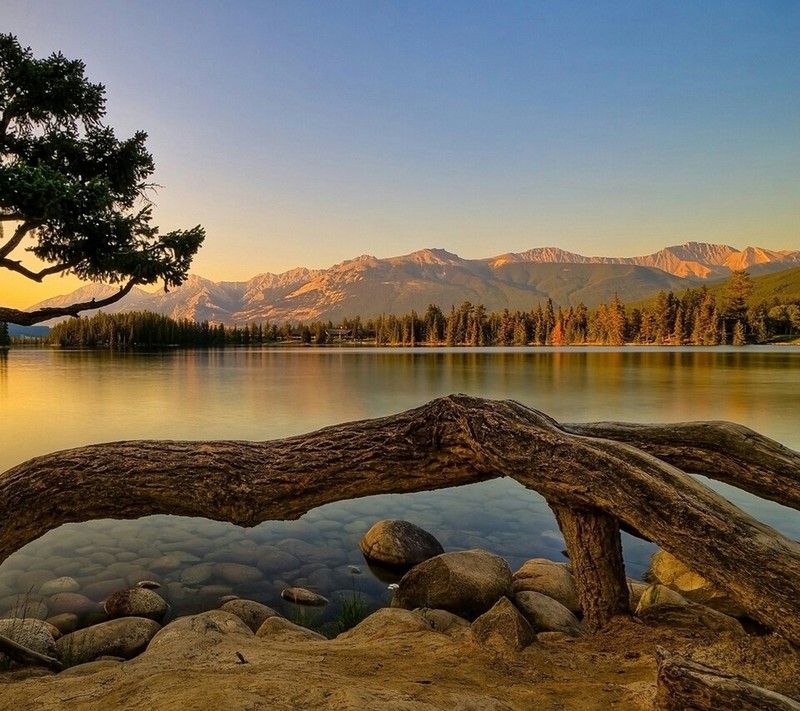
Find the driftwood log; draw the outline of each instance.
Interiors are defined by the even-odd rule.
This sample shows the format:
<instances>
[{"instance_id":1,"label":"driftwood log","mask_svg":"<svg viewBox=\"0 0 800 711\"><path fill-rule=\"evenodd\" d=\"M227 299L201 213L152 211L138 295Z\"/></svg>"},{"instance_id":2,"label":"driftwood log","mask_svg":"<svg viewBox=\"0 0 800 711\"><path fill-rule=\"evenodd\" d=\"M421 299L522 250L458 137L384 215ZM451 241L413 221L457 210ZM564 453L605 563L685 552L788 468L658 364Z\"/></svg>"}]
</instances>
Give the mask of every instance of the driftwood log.
<instances>
[{"instance_id":1,"label":"driftwood log","mask_svg":"<svg viewBox=\"0 0 800 711\"><path fill-rule=\"evenodd\" d=\"M310 509L334 501L376 494L430 490L507 476L541 493L556 512L573 560L587 627L594 629L628 608L619 539L619 525L635 529L732 595L756 619L800 646L800 545L759 522L674 465L632 445L596 436L574 424L568 429L546 415L512 401L490 401L459 395L437 399L419 408L387 417L332 426L309 434L267 442L223 441L127 441L76 448L35 458L0 474L0 560L61 523L106 517L131 518L160 513L200 516L251 526L270 519L295 519ZM753 433L756 463L761 446L779 453L791 466L772 471L775 460L768 456L762 464L790 499L796 492L800 455ZM715 464L736 486L755 485L762 470L745 467L719 450ZM672 426L689 433L703 424Z\"/></svg>"},{"instance_id":2,"label":"driftwood log","mask_svg":"<svg viewBox=\"0 0 800 711\"><path fill-rule=\"evenodd\" d=\"M800 702L771 690L759 687L737 676L727 674L676 654L670 654L660 647L657 651L658 666L656 708L662 711L800 711Z\"/></svg>"},{"instance_id":3,"label":"driftwood log","mask_svg":"<svg viewBox=\"0 0 800 711\"><path fill-rule=\"evenodd\" d=\"M43 666L55 670L60 670L63 666L59 660L32 650L3 635L0 635L0 653L4 654L12 660L26 665Z\"/></svg>"}]
</instances>

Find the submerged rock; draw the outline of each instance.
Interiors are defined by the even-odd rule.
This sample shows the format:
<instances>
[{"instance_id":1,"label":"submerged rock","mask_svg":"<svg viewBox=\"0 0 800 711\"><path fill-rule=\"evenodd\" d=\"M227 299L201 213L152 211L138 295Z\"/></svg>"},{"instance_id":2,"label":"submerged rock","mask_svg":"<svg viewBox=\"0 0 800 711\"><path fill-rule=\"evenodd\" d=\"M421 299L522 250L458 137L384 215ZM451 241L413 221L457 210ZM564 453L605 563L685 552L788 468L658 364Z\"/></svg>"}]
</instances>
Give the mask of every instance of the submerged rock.
<instances>
[{"instance_id":1,"label":"submerged rock","mask_svg":"<svg viewBox=\"0 0 800 711\"><path fill-rule=\"evenodd\" d=\"M420 607L440 608L469 619L473 619L489 609L502 597L510 594L512 580L510 568L504 559L485 550L474 550L446 553L434 557L412 568L400 581L392 599L391 606L412 609Z\"/></svg>"},{"instance_id":2,"label":"submerged rock","mask_svg":"<svg viewBox=\"0 0 800 711\"><path fill-rule=\"evenodd\" d=\"M46 596L64 592L75 592L80 589L80 585L76 579L70 576L63 576L58 578L52 579L40 585L39 594Z\"/></svg>"},{"instance_id":3,"label":"submerged rock","mask_svg":"<svg viewBox=\"0 0 800 711\"><path fill-rule=\"evenodd\" d=\"M291 588L286 588L281 591L281 597L285 600L301 605L313 606L320 607L328 604L328 599L319 594L307 589L299 587L293 587Z\"/></svg>"},{"instance_id":4,"label":"submerged rock","mask_svg":"<svg viewBox=\"0 0 800 711\"><path fill-rule=\"evenodd\" d=\"M360 542L360 548L366 559L391 567L411 567L444 552L444 548L434 536L423 529L408 521L386 519L377 522L369 529Z\"/></svg>"}]
</instances>

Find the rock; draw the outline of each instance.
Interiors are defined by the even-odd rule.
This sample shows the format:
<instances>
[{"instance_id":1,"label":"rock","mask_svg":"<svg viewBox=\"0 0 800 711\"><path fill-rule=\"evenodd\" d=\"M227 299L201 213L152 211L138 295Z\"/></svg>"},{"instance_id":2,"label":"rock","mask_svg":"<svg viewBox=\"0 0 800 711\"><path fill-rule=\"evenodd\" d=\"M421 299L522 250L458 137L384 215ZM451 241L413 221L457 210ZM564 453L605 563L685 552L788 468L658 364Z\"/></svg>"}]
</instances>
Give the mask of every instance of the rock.
<instances>
[{"instance_id":1,"label":"rock","mask_svg":"<svg viewBox=\"0 0 800 711\"><path fill-rule=\"evenodd\" d=\"M103 670L117 668L123 660L116 658L101 657L94 661L81 663L64 670L60 672L60 675L67 676L87 676Z\"/></svg>"},{"instance_id":2,"label":"rock","mask_svg":"<svg viewBox=\"0 0 800 711\"><path fill-rule=\"evenodd\" d=\"M443 609L468 619L473 619L489 609L502 597L510 594L512 579L510 569L504 559L487 551L475 550L446 553L434 557L414 567L402 577L394 594L391 606L409 609L424 607Z\"/></svg>"},{"instance_id":3,"label":"rock","mask_svg":"<svg viewBox=\"0 0 800 711\"><path fill-rule=\"evenodd\" d=\"M61 577L49 580L41 585L39 591L40 595L49 596L57 593L66 592L75 592L80 589L80 585L75 578L68 576Z\"/></svg>"},{"instance_id":4,"label":"rock","mask_svg":"<svg viewBox=\"0 0 800 711\"><path fill-rule=\"evenodd\" d=\"M524 591L531 591L546 595L559 602L571 612L577 616L581 616L582 612L578 598L577 589L574 578L567 565L540 558L528 560L521 568L514 573L513 590L515 594Z\"/></svg>"},{"instance_id":5,"label":"rock","mask_svg":"<svg viewBox=\"0 0 800 711\"><path fill-rule=\"evenodd\" d=\"M228 636L246 638L253 638L253 633L241 619L232 613L221 610L212 610L195 615L180 617L167 624L157 633L148 646L147 655L167 652L172 656L190 660L203 655L203 650L217 645L221 637Z\"/></svg>"},{"instance_id":6,"label":"rock","mask_svg":"<svg viewBox=\"0 0 800 711\"><path fill-rule=\"evenodd\" d=\"M650 607L658 605L684 606L689 604L687 600L677 592L663 585L657 584L651 584L642 593L634 612L638 616L645 610Z\"/></svg>"},{"instance_id":7,"label":"rock","mask_svg":"<svg viewBox=\"0 0 800 711\"><path fill-rule=\"evenodd\" d=\"M365 557L369 560L391 567L408 568L445 552L443 547L435 537L421 528L407 521L384 519L374 524L361 539L360 548Z\"/></svg>"},{"instance_id":8,"label":"rock","mask_svg":"<svg viewBox=\"0 0 800 711\"><path fill-rule=\"evenodd\" d=\"M199 587L208 582L213 578L215 563L201 563L187 568L181 572L180 579L183 584L190 587Z\"/></svg>"},{"instance_id":9,"label":"rock","mask_svg":"<svg viewBox=\"0 0 800 711\"><path fill-rule=\"evenodd\" d=\"M83 617L99 609L99 605L84 595L79 593L57 593L49 598L50 604L50 615L53 616L65 613L71 613L75 614L79 617Z\"/></svg>"},{"instance_id":10,"label":"rock","mask_svg":"<svg viewBox=\"0 0 800 711\"><path fill-rule=\"evenodd\" d=\"M220 562L213 565L213 576L234 585L262 580L263 576L262 572L253 566L230 562Z\"/></svg>"},{"instance_id":11,"label":"rock","mask_svg":"<svg viewBox=\"0 0 800 711\"><path fill-rule=\"evenodd\" d=\"M55 641L50 629L50 625L44 621L36 619L7 618L0 620L0 634L36 652L49 656L53 656L55 649ZM0 666L3 666L11 661L6 655L0 652Z\"/></svg>"},{"instance_id":12,"label":"rock","mask_svg":"<svg viewBox=\"0 0 800 711\"><path fill-rule=\"evenodd\" d=\"M274 546L264 546L260 551L261 554L256 564L259 570L266 574L274 575L277 573L295 570L301 566L300 560L295 556Z\"/></svg>"},{"instance_id":13,"label":"rock","mask_svg":"<svg viewBox=\"0 0 800 711\"><path fill-rule=\"evenodd\" d=\"M38 591L39 587L53 578L53 571L37 570L30 570L22 573L17 577L15 585L18 590L31 591Z\"/></svg>"},{"instance_id":14,"label":"rock","mask_svg":"<svg viewBox=\"0 0 800 711\"><path fill-rule=\"evenodd\" d=\"M420 608L414 611L418 612L429 626L435 631L449 635L453 635L463 630L469 629L470 625L469 621L450 612L440 609Z\"/></svg>"},{"instance_id":15,"label":"rock","mask_svg":"<svg viewBox=\"0 0 800 711\"><path fill-rule=\"evenodd\" d=\"M46 621L57 629L59 630L60 635L68 634L76 630L77 628L79 620L78 616L73 613L61 613L61 614L49 617Z\"/></svg>"},{"instance_id":16,"label":"rock","mask_svg":"<svg viewBox=\"0 0 800 711\"><path fill-rule=\"evenodd\" d=\"M659 550L653 555L648 576L666 586L680 593L686 600L704 605L728 615L738 617L746 615L747 611L727 593L685 565L679 560L664 550Z\"/></svg>"},{"instance_id":17,"label":"rock","mask_svg":"<svg viewBox=\"0 0 800 711\"><path fill-rule=\"evenodd\" d=\"M627 582L630 595L630 606L632 610L635 610L638 605L643 593L650 586L646 583L630 579Z\"/></svg>"},{"instance_id":18,"label":"rock","mask_svg":"<svg viewBox=\"0 0 800 711\"><path fill-rule=\"evenodd\" d=\"M433 628L431 623L427 621L420 610L413 611L399 608L382 608L367 617L351 629L339 635L337 639L345 640L352 639L360 639L379 640L390 636L412 632L429 631Z\"/></svg>"},{"instance_id":19,"label":"rock","mask_svg":"<svg viewBox=\"0 0 800 711\"><path fill-rule=\"evenodd\" d=\"M137 587L116 592L105 601L104 609L110 618L129 617L143 617L159 621L165 616L169 609L167 603L161 596L149 589Z\"/></svg>"},{"instance_id":20,"label":"rock","mask_svg":"<svg viewBox=\"0 0 800 711\"><path fill-rule=\"evenodd\" d=\"M35 595L29 596L24 596L16 595L6 599L8 606L5 616L13 618L36 619L45 620L49 615L49 606L46 600Z\"/></svg>"},{"instance_id":21,"label":"rock","mask_svg":"<svg viewBox=\"0 0 800 711\"><path fill-rule=\"evenodd\" d=\"M158 623L151 619L138 617L126 617L105 622L76 631L63 637L56 642L56 653L65 665L69 666L95 660L102 656L112 656L130 659L142 652L161 627Z\"/></svg>"},{"instance_id":22,"label":"rock","mask_svg":"<svg viewBox=\"0 0 800 711\"><path fill-rule=\"evenodd\" d=\"M317 641L318 640L326 641L325 637L313 631L291 622L285 618L276 616L266 619L254 634L258 637L264 637L276 635L288 635L295 638L299 638Z\"/></svg>"},{"instance_id":23,"label":"rock","mask_svg":"<svg viewBox=\"0 0 800 711\"><path fill-rule=\"evenodd\" d=\"M475 639L480 646L490 651L502 655L515 654L536 641L536 633L528 622L506 596L502 597L491 609L476 619L471 626L471 631Z\"/></svg>"},{"instance_id":24,"label":"rock","mask_svg":"<svg viewBox=\"0 0 800 711\"><path fill-rule=\"evenodd\" d=\"M662 604L650 606L636 614L643 623L653 626L664 625L674 627L695 630L707 629L717 633L724 633L739 637L745 635L744 629L738 620L725 614L702 605L686 602L682 605L672 605Z\"/></svg>"},{"instance_id":25,"label":"rock","mask_svg":"<svg viewBox=\"0 0 800 711\"><path fill-rule=\"evenodd\" d=\"M560 632L573 636L579 636L581 632L581 624L575 615L563 605L553 598L534 591L522 591L514 595L514 601L517 607L536 632Z\"/></svg>"},{"instance_id":26,"label":"rock","mask_svg":"<svg viewBox=\"0 0 800 711\"><path fill-rule=\"evenodd\" d=\"M290 588L286 588L281 591L281 597L285 600L292 602L296 604L312 606L322 606L327 605L329 601L324 597L312 591L299 587L294 587Z\"/></svg>"},{"instance_id":27,"label":"rock","mask_svg":"<svg viewBox=\"0 0 800 711\"><path fill-rule=\"evenodd\" d=\"M118 591L129 587L124 578L113 578L115 579L98 581L83 586L81 592L90 599L97 602L102 602L111 595Z\"/></svg>"},{"instance_id":28,"label":"rock","mask_svg":"<svg viewBox=\"0 0 800 711\"><path fill-rule=\"evenodd\" d=\"M233 599L224 603L221 607L222 610L233 614L240 618L254 633L258 630L265 620L271 617L278 617L281 615L272 608L268 606L255 601L243 599Z\"/></svg>"},{"instance_id":29,"label":"rock","mask_svg":"<svg viewBox=\"0 0 800 711\"><path fill-rule=\"evenodd\" d=\"M136 583L136 587L138 587L151 590L155 590L161 588L161 583L154 580L144 579L146 580L141 580Z\"/></svg>"}]
</instances>

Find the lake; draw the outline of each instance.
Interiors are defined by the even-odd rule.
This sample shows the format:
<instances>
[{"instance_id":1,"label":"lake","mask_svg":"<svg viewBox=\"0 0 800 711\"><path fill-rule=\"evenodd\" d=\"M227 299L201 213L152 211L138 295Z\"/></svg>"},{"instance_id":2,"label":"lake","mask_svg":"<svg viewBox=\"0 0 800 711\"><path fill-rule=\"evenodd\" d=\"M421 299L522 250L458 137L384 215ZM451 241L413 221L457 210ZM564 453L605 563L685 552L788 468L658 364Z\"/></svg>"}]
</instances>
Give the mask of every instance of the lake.
<instances>
[{"instance_id":1,"label":"lake","mask_svg":"<svg viewBox=\"0 0 800 711\"><path fill-rule=\"evenodd\" d=\"M396 413L455 391L488 398L513 399L566 422L613 420L645 422L722 419L740 422L797 450L800 444L800 349L787 347L707 348L596 348L410 349L265 347L249 349L109 353L105 352L19 349L0 357L0 472L38 454L91 443L123 439L234 439L267 440L305 432L335 423ZM326 505L292 522L266 522L249 530L205 519L153 516L133 521L98 521L66 525L29 544L0 564L0 607L10 608L15 595L35 593L41 585L66 575L75 580L64 584L86 600L79 614L90 623L107 591L146 578L158 579L175 615L214 607L221 596L234 594L262 601L301 621L324 627L335 613L336 604L315 613L294 607L278 598L283 586L309 586L336 601L357 594L371 607L386 603L391 576L369 569L358 549L359 539L380 518L405 518L432 532L448 550L482 547L506 557L513 570L532 556L563 560L564 545L551 512L539 495L505 479L465 487L415 494L378 496ZM750 513L795 539L800 539L800 517L798 513L714 482L712 486ZM642 576L654 547L624 535L626 569L633 578Z\"/></svg>"}]
</instances>

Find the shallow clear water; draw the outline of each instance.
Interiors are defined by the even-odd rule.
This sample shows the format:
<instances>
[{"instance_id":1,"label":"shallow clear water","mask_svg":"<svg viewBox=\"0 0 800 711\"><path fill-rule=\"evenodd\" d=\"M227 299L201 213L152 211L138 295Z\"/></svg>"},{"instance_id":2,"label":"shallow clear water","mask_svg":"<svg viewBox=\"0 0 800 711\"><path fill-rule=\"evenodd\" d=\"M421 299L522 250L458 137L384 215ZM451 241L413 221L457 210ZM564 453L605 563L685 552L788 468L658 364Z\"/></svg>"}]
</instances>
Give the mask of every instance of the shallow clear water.
<instances>
[{"instance_id":1,"label":"shallow clear water","mask_svg":"<svg viewBox=\"0 0 800 711\"><path fill-rule=\"evenodd\" d=\"M743 349L572 348L568 349L239 349L145 353L14 350L0 360L0 472L39 453L95 442L139 438L266 440L309 431L329 424L398 412L456 391L489 398L512 398L563 421L624 420L639 422L720 419L738 421L800 450L800 349L751 347ZM310 586L335 600L357 592L370 606L386 602L388 578L380 579L365 565L357 544L370 525L381 518L407 518L432 532L448 550L482 547L507 557L512 569L531 557L561 558L563 543L554 520L542 498L512 481L499 480L467 487L416 494L378 496L323 506L292 522L266 522L251 529L200 519L154 516L134 521L99 521L66 525L23 548L0 565L0 607L10 607L14 595L35 593L39 585L53 578L70 575L95 603L112 588L144 577L158 579L175 615L215 606L220 596L230 594L257 599L313 624L322 624L335 613L335 604L315 613L279 601L279 590L290 585ZM726 497L793 538L800 538L800 517L797 513L713 482ZM630 576L641 576L653 547L625 537L626 565Z\"/></svg>"}]
</instances>

